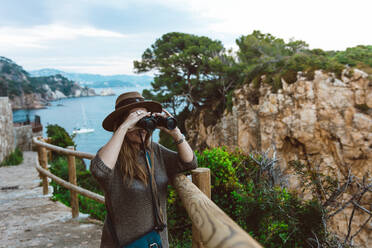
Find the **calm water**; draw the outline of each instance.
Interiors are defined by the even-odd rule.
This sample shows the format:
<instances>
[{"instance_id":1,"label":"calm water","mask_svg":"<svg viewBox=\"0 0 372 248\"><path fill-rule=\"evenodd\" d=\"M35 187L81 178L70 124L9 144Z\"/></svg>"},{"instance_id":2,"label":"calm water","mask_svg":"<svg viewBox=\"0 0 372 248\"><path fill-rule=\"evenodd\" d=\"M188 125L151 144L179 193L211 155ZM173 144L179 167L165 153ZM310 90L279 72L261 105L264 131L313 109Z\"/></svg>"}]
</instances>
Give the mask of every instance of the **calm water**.
<instances>
[{"instance_id":1,"label":"calm water","mask_svg":"<svg viewBox=\"0 0 372 248\"><path fill-rule=\"evenodd\" d=\"M52 102L51 101L52 106L49 105L47 109L33 110L18 110L13 112L13 117L14 121L20 120L29 114L31 121L33 121L35 115L39 115L43 126L43 136L47 138L46 129L47 124L57 124L65 129L70 135L75 127L83 127L84 123L83 112L85 112L87 128L93 128L95 131L91 133L77 134L74 140L77 145L77 150L95 154L99 148L108 142L112 135L112 133L107 131L102 128L102 122L105 117L114 110L115 102L116 98L122 93L129 91L137 91L142 92L143 88L112 88L116 95L114 96L103 96L85 97L64 99ZM157 142L159 133L158 130L153 133L153 140ZM95 88L96 93L100 93L101 89ZM89 161L85 160L86 163L89 167ZM57 104L61 104L64 106L57 106Z\"/></svg>"}]
</instances>

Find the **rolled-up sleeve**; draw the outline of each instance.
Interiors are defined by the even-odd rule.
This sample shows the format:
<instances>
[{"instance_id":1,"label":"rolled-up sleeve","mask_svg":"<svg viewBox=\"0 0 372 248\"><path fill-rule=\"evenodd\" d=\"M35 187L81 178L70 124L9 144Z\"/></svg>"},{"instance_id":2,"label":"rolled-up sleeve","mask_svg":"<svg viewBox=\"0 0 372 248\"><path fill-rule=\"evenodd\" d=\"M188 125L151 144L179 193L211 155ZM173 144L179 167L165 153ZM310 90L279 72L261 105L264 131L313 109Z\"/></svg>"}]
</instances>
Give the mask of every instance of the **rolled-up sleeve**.
<instances>
[{"instance_id":1,"label":"rolled-up sleeve","mask_svg":"<svg viewBox=\"0 0 372 248\"><path fill-rule=\"evenodd\" d=\"M163 146L159 144L159 149L165 165L167 171L168 177L172 178L177 174L195 169L197 168L197 159L195 153L193 153L193 157L192 161L188 162L187 163L182 161L177 152L170 150Z\"/></svg>"},{"instance_id":2,"label":"rolled-up sleeve","mask_svg":"<svg viewBox=\"0 0 372 248\"><path fill-rule=\"evenodd\" d=\"M98 154L99 150L96 155L91 161L90 166L90 170L95 179L96 179L101 186L104 191L106 191L111 173L112 173L112 169L111 169L106 165L104 163L101 159Z\"/></svg>"}]
</instances>

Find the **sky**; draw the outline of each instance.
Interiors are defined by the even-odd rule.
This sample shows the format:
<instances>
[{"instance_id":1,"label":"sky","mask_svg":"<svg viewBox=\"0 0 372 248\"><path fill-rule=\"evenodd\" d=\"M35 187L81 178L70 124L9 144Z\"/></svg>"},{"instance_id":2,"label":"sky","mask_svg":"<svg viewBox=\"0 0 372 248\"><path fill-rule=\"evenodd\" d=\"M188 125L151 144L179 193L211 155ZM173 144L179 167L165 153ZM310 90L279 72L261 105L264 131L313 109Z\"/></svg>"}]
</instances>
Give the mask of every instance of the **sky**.
<instances>
[{"instance_id":1,"label":"sky","mask_svg":"<svg viewBox=\"0 0 372 248\"><path fill-rule=\"evenodd\" d=\"M235 40L243 35L251 34L255 30L271 34L287 41L291 38L307 42L311 48L320 48L326 50L341 50L358 45L372 45L372 23L371 18L372 0L264 0L139 0L0 0L0 55L9 58L27 70L51 68L72 72L89 73L106 75L119 74L133 74L133 60L140 60L142 53L163 35L169 32L181 32L208 37L214 40L221 40L226 49L237 49Z\"/></svg>"}]
</instances>

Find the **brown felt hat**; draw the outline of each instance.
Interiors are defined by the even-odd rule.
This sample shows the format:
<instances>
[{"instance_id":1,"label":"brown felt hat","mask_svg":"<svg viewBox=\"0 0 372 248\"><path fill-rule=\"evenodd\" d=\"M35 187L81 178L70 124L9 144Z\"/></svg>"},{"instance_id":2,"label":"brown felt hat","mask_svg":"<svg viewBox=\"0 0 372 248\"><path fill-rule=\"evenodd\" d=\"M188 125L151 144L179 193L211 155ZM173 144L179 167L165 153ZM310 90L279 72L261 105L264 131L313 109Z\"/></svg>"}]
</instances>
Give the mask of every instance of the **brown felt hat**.
<instances>
[{"instance_id":1,"label":"brown felt hat","mask_svg":"<svg viewBox=\"0 0 372 248\"><path fill-rule=\"evenodd\" d=\"M106 117L103 122L102 125L105 130L112 132L113 130L115 121L119 118L121 118L132 109L141 107L145 108L150 112L162 112L162 107L160 103L155 101L145 101L141 94L137 92L128 92L122 94L116 99L115 110Z\"/></svg>"}]
</instances>

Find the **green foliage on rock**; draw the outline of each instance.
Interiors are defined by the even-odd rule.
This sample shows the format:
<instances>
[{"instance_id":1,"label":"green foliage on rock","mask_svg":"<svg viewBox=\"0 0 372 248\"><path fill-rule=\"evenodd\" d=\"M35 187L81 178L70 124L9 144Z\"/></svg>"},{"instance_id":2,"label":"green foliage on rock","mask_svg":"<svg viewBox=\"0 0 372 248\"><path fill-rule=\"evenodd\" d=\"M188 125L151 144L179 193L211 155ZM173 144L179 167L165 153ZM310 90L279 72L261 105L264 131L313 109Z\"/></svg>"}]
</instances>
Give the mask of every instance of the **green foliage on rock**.
<instances>
[{"instance_id":1,"label":"green foliage on rock","mask_svg":"<svg viewBox=\"0 0 372 248\"><path fill-rule=\"evenodd\" d=\"M372 67L372 45L359 45L359 46L348 48L344 51L331 52L328 54L334 58L340 63L354 67L354 66L361 67L365 67L367 66Z\"/></svg>"},{"instance_id":2,"label":"green foliage on rock","mask_svg":"<svg viewBox=\"0 0 372 248\"><path fill-rule=\"evenodd\" d=\"M281 79L283 79L288 83L294 83L297 79L297 74L300 70L311 80L311 76L314 70L322 69L322 70L335 73L337 77L341 78L341 73L344 66L338 61L334 59L327 53L319 49L310 50L305 42L292 40L286 43L283 39L277 38L269 34L264 34L259 31L255 31L251 34L246 36L242 36L235 41L239 47L238 56L240 60L244 65L244 73L245 77L244 82L249 83L255 80L262 81L262 77L265 76L268 83L272 85L273 92L281 88Z\"/></svg>"},{"instance_id":3,"label":"green foliage on rock","mask_svg":"<svg viewBox=\"0 0 372 248\"><path fill-rule=\"evenodd\" d=\"M76 144L74 143L73 138L76 136L74 135L70 136L64 128L56 124L54 125L50 124L46 127L47 129L47 134L50 139L51 137L51 142L52 144L60 147L65 148L68 146L74 146L76 149Z\"/></svg>"},{"instance_id":4,"label":"green foliage on rock","mask_svg":"<svg viewBox=\"0 0 372 248\"><path fill-rule=\"evenodd\" d=\"M5 166L12 166L21 164L23 161L23 153L18 147L10 154L0 163L0 167Z\"/></svg>"},{"instance_id":5,"label":"green foliage on rock","mask_svg":"<svg viewBox=\"0 0 372 248\"><path fill-rule=\"evenodd\" d=\"M10 96L8 97L12 98L15 96L19 96L23 93L28 94L33 92L37 92L37 89L31 84L27 83L27 82L22 80L18 81L6 79L5 77L0 75L0 96Z\"/></svg>"},{"instance_id":6,"label":"green foliage on rock","mask_svg":"<svg viewBox=\"0 0 372 248\"><path fill-rule=\"evenodd\" d=\"M30 77L29 79L30 83L34 88L34 92L45 93L46 91L41 87L44 85L48 85L51 90L54 91L58 90L67 96L71 95L74 86L74 82L66 78L59 74L53 76L35 77Z\"/></svg>"},{"instance_id":7,"label":"green foliage on rock","mask_svg":"<svg viewBox=\"0 0 372 248\"><path fill-rule=\"evenodd\" d=\"M47 85L54 91L58 90L67 96L72 94L74 86L76 87L74 82L58 74L58 75L42 77L32 77L20 66L15 63L11 60L0 56L0 96L7 96L11 98L24 94L39 93L45 99L47 90L42 86Z\"/></svg>"}]
</instances>

